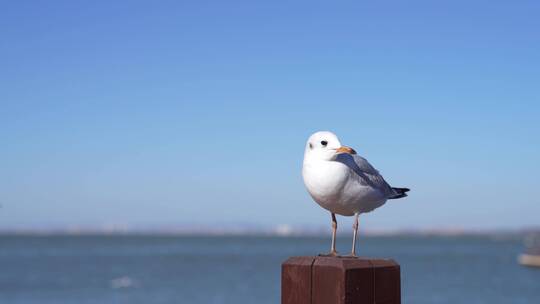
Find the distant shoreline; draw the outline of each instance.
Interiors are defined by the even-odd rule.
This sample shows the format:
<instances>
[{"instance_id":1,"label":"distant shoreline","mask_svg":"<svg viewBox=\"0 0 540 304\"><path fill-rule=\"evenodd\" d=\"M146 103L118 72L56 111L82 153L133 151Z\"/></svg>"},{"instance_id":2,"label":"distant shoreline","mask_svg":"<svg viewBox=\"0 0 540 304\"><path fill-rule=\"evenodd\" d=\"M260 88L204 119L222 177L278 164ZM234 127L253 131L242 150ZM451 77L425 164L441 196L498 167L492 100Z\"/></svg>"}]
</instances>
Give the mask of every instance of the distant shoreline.
<instances>
[{"instance_id":1,"label":"distant shoreline","mask_svg":"<svg viewBox=\"0 0 540 304\"><path fill-rule=\"evenodd\" d=\"M288 228L279 227L275 228L234 228L212 229L185 229L181 228L171 229L130 229L76 228L42 229L37 228L19 229L0 229L0 236L148 236L211 237L325 237L330 233L326 230L321 228ZM520 238L530 234L540 233L540 228L524 228L522 229L413 229L389 230L373 230L363 231L359 234L369 237L463 237L469 236L514 237ZM338 235L346 235L351 234L347 231L343 231Z\"/></svg>"}]
</instances>

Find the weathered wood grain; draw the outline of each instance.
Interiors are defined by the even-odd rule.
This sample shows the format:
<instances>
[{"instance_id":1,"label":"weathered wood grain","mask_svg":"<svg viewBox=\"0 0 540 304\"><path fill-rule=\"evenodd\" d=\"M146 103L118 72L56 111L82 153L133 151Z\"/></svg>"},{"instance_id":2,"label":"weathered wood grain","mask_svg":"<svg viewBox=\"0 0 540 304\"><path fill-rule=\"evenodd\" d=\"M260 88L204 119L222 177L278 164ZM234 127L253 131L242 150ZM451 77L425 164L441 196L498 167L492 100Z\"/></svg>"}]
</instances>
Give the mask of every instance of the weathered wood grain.
<instances>
[{"instance_id":1,"label":"weathered wood grain","mask_svg":"<svg viewBox=\"0 0 540 304\"><path fill-rule=\"evenodd\" d=\"M281 303L311 304L311 270L315 257L291 257L282 264L281 289Z\"/></svg>"},{"instance_id":2,"label":"weathered wood grain","mask_svg":"<svg viewBox=\"0 0 540 304\"><path fill-rule=\"evenodd\" d=\"M400 289L400 266L395 261L386 259L375 259L344 257L292 257L282 264L282 304L400 304L401 300Z\"/></svg>"}]
</instances>

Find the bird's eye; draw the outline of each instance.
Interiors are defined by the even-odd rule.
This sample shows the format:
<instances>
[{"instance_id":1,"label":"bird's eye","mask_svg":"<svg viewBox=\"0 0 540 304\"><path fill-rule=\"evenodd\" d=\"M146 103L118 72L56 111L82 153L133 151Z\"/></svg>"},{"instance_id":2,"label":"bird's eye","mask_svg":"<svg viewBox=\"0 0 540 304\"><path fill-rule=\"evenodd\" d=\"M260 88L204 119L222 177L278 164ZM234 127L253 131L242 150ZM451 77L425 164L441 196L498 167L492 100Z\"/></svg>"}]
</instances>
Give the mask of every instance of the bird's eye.
<instances>
[{"instance_id":1,"label":"bird's eye","mask_svg":"<svg viewBox=\"0 0 540 304\"><path fill-rule=\"evenodd\" d=\"M323 146L327 146L328 142L326 141L321 141L321 145Z\"/></svg>"},{"instance_id":2,"label":"bird's eye","mask_svg":"<svg viewBox=\"0 0 540 304\"><path fill-rule=\"evenodd\" d=\"M313 149L313 146L310 142L309 144L309 148L312 149Z\"/></svg>"}]
</instances>

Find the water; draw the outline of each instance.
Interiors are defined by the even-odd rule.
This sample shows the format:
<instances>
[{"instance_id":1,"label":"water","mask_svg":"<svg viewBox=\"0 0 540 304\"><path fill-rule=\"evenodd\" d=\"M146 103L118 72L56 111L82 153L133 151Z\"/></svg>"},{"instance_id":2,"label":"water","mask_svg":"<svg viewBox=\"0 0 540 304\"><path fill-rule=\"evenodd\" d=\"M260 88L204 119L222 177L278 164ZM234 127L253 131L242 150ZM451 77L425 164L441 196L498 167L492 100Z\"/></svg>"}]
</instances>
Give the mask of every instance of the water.
<instances>
[{"instance_id":1,"label":"water","mask_svg":"<svg viewBox=\"0 0 540 304\"><path fill-rule=\"evenodd\" d=\"M280 303L280 265L288 256L311 255L327 249L329 242L328 238L230 237L127 236L64 236L44 237L0 236L0 303L18 304L79 303L193 303ZM359 243L359 250L363 255L377 257L392 257L401 264L403 303L540 303L540 270L524 268L516 264L516 255L522 251L522 241L514 239L496 239L485 237L362 237ZM343 253L350 241L346 239L338 239Z\"/></svg>"}]
</instances>

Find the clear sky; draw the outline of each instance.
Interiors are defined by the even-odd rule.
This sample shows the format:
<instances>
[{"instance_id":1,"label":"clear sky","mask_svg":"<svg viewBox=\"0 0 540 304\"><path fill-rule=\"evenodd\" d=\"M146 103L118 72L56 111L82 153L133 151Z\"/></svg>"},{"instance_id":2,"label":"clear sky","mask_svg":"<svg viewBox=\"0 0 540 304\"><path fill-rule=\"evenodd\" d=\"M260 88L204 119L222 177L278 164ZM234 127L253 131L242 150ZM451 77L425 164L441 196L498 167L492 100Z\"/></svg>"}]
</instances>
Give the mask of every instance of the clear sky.
<instances>
[{"instance_id":1,"label":"clear sky","mask_svg":"<svg viewBox=\"0 0 540 304\"><path fill-rule=\"evenodd\" d=\"M540 3L534 1L323 1L8 1L0 8L0 228L42 226L123 224L132 225L199 224L208 225L255 224L328 225L329 214L312 202L304 188L300 172L306 138L317 130L331 130L378 168L390 184L412 188L408 198L391 202L361 219L361 224L371 229L464 227L469 228L513 228L540 225L539 171L540 167Z\"/></svg>"}]
</instances>

